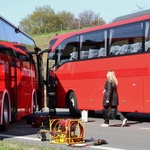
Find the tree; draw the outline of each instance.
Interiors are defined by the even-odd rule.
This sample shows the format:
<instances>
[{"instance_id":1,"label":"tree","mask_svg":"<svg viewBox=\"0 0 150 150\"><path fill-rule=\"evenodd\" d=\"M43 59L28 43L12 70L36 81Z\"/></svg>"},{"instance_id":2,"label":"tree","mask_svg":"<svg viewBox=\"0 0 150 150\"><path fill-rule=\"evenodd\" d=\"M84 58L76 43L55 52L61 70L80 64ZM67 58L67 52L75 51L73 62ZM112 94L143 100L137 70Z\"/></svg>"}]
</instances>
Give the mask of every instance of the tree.
<instances>
[{"instance_id":1,"label":"tree","mask_svg":"<svg viewBox=\"0 0 150 150\"><path fill-rule=\"evenodd\" d=\"M82 12L79 14L79 18L75 18L73 14L70 12L65 11L59 12L57 15L55 12L49 5L46 5L42 7L37 7L33 13L29 15L28 14L25 18L21 20L19 24L19 28L23 30L25 32L31 35L32 34L39 34L44 33L57 32L63 30L79 29L85 27L90 27L105 24L105 21L101 18L99 14L95 14L92 10L86 10Z\"/></svg>"},{"instance_id":2,"label":"tree","mask_svg":"<svg viewBox=\"0 0 150 150\"><path fill-rule=\"evenodd\" d=\"M100 25L105 24L105 21L100 17L99 13L97 14L96 14L91 10L85 10L78 15L80 23L80 27L90 27Z\"/></svg>"},{"instance_id":3,"label":"tree","mask_svg":"<svg viewBox=\"0 0 150 150\"><path fill-rule=\"evenodd\" d=\"M73 14L71 12L63 11L61 12L59 12L58 15L62 23L62 25L61 23L62 29L69 29L67 30L73 29L73 25L74 19L75 19Z\"/></svg>"},{"instance_id":4,"label":"tree","mask_svg":"<svg viewBox=\"0 0 150 150\"><path fill-rule=\"evenodd\" d=\"M57 27L58 26L55 26L56 24L56 20L58 20L58 16L55 13L53 9L48 5L41 7L37 7L33 13L33 14L27 16L26 18L21 21L19 27L26 32L30 34L38 34L52 31L52 29L55 31ZM51 28L51 27L55 27L54 26L56 27L55 28Z\"/></svg>"}]
</instances>

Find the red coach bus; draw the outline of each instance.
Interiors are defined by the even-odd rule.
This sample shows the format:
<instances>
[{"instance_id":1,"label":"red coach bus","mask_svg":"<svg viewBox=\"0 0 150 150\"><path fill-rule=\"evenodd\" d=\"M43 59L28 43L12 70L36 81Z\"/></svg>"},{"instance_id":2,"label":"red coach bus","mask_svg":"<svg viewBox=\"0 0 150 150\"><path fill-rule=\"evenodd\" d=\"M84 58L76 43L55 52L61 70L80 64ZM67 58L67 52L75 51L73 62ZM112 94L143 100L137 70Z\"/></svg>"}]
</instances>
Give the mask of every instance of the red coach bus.
<instances>
[{"instance_id":1,"label":"red coach bus","mask_svg":"<svg viewBox=\"0 0 150 150\"><path fill-rule=\"evenodd\" d=\"M118 18L111 23L100 26L95 27L77 31L61 35L57 35L50 40L50 51L48 55L47 71L50 67L50 65L55 64L56 88L56 107L61 108L69 108L72 116L79 114L80 110L102 110L103 90L106 77L107 70L114 70L118 79L119 83L118 89L119 95L119 110L123 112L135 112L150 113L150 10L145 11L134 14Z\"/></svg>"},{"instance_id":2,"label":"red coach bus","mask_svg":"<svg viewBox=\"0 0 150 150\"><path fill-rule=\"evenodd\" d=\"M40 49L36 47L34 40L22 31L17 28L4 18L0 16L0 33L1 31L0 38L0 129L7 130L9 126L9 122L19 120L23 117L33 113L34 111L43 107L43 98L42 79L41 64L42 62L38 53Z\"/></svg>"}]
</instances>

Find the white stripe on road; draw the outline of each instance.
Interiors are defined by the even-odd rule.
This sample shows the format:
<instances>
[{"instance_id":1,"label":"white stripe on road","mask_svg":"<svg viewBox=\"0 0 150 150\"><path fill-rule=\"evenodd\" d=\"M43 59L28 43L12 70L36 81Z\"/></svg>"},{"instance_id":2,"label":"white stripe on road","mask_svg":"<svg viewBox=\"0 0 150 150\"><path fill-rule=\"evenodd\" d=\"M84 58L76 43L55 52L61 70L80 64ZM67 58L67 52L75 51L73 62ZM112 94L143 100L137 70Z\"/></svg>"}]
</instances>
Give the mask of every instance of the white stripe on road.
<instances>
[{"instance_id":1,"label":"white stripe on road","mask_svg":"<svg viewBox=\"0 0 150 150\"><path fill-rule=\"evenodd\" d=\"M27 137L19 136L8 135L4 134L0 134L0 136L5 137L13 138L18 139L32 140L37 141L42 141L40 139L36 138ZM93 149L97 149L110 150L124 150L126 149L113 148L109 147L95 146L86 146Z\"/></svg>"},{"instance_id":2,"label":"white stripe on road","mask_svg":"<svg viewBox=\"0 0 150 150\"><path fill-rule=\"evenodd\" d=\"M40 139L36 138L27 137L19 136L8 135L4 134L0 134L0 136L5 137L13 138L18 139L24 139L28 140L41 141Z\"/></svg>"},{"instance_id":3,"label":"white stripe on road","mask_svg":"<svg viewBox=\"0 0 150 150\"><path fill-rule=\"evenodd\" d=\"M139 128L145 130L150 130L150 128Z\"/></svg>"},{"instance_id":4,"label":"white stripe on road","mask_svg":"<svg viewBox=\"0 0 150 150\"><path fill-rule=\"evenodd\" d=\"M97 149L108 150L126 150L124 149L114 148L108 147L96 146L87 146L93 149Z\"/></svg>"}]
</instances>

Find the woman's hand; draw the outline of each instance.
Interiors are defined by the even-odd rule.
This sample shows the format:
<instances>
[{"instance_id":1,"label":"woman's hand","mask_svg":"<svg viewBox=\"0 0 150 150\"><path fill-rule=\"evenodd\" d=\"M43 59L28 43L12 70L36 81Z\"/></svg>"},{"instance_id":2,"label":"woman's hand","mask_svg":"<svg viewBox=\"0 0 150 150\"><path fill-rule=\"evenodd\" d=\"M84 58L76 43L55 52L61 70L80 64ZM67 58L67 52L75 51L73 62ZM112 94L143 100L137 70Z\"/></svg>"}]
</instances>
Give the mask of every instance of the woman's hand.
<instances>
[{"instance_id":1,"label":"woman's hand","mask_svg":"<svg viewBox=\"0 0 150 150\"><path fill-rule=\"evenodd\" d=\"M104 94L106 90L103 90L103 94Z\"/></svg>"}]
</instances>

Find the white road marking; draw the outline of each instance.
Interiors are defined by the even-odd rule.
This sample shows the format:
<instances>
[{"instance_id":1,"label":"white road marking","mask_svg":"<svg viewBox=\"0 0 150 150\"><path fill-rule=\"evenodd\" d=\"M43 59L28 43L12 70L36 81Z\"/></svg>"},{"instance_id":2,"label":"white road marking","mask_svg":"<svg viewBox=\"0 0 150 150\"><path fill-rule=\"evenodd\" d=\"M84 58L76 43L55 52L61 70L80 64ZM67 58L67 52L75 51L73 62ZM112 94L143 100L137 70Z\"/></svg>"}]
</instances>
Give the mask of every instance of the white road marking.
<instances>
[{"instance_id":1,"label":"white road marking","mask_svg":"<svg viewBox=\"0 0 150 150\"><path fill-rule=\"evenodd\" d=\"M122 149L109 147L96 146L87 146L93 149L97 149L108 150L124 150L126 149Z\"/></svg>"},{"instance_id":2,"label":"white road marking","mask_svg":"<svg viewBox=\"0 0 150 150\"><path fill-rule=\"evenodd\" d=\"M18 139L32 140L37 141L42 141L40 139L36 138L27 137L19 136L8 135L4 134L0 134L0 136L5 137L13 138Z\"/></svg>"},{"instance_id":3,"label":"white road marking","mask_svg":"<svg viewBox=\"0 0 150 150\"><path fill-rule=\"evenodd\" d=\"M139 128L145 130L150 130L150 128Z\"/></svg>"},{"instance_id":4,"label":"white road marking","mask_svg":"<svg viewBox=\"0 0 150 150\"><path fill-rule=\"evenodd\" d=\"M32 140L37 141L41 141L41 139L28 137L26 136L27 137L20 136L8 135L4 134L0 134L0 136L5 137L13 138L18 139ZM92 146L87 146L88 147L93 149L97 149L108 150L126 150L124 149L114 148L108 147L98 146L94 146L90 145ZM77 145L77 147L78 147L78 146ZM84 146L83 145L83 147L84 147ZM86 147L86 146L85 146L85 147Z\"/></svg>"}]
</instances>

